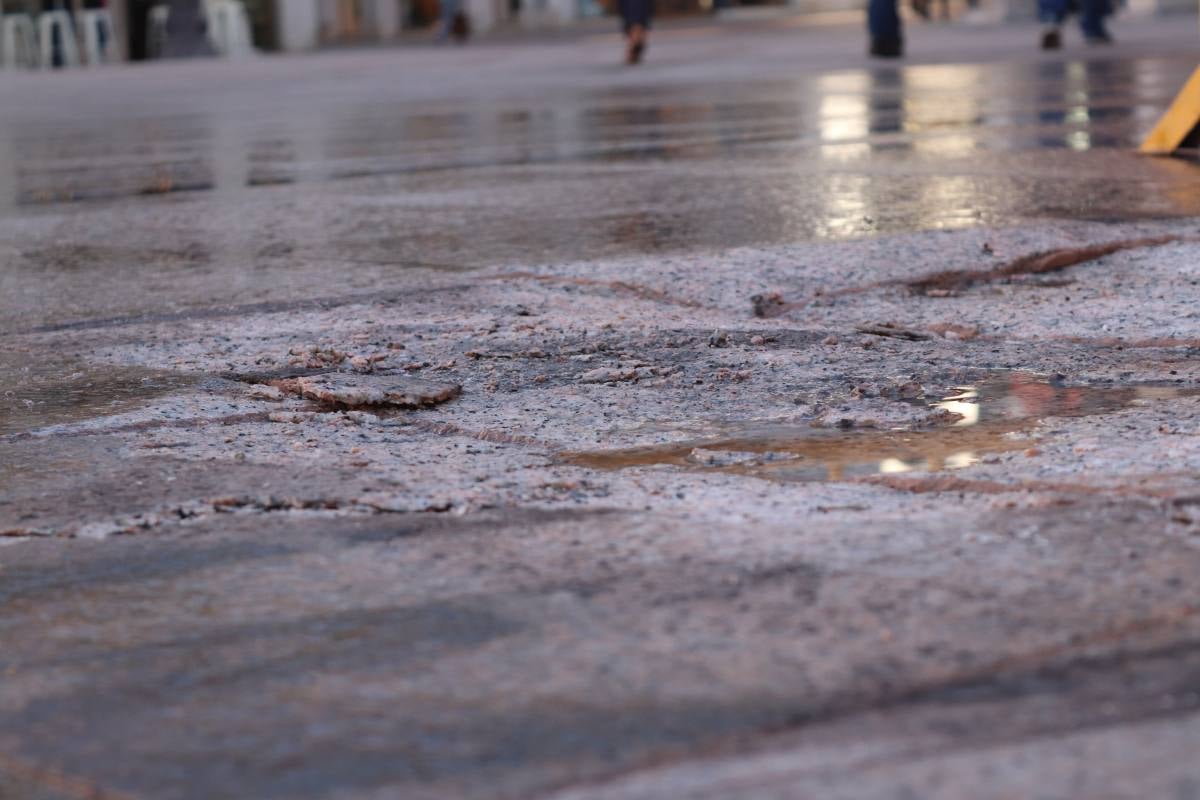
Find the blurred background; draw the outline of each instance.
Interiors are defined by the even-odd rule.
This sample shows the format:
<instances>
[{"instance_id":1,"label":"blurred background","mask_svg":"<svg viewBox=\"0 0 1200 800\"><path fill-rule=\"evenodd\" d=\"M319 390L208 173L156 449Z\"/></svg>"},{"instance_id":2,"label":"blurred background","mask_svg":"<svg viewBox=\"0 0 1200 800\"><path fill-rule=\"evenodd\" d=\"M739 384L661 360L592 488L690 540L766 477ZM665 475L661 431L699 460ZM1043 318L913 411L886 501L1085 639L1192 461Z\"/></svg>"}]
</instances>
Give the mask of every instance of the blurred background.
<instances>
[{"instance_id":1,"label":"blurred background","mask_svg":"<svg viewBox=\"0 0 1200 800\"><path fill-rule=\"evenodd\" d=\"M436 29L441 11L439 0L194 0L209 21L209 35L219 50L223 48L222 38L234 38L232 49L293 52L330 47L420 39ZM170 3L165 0L0 0L0 8L7 14L37 16L60 8L79 20L89 12L103 12L109 29L98 36L106 40L105 60L144 60L159 57ZM473 33L498 33L554 29L594 29L608 24L603 18L617 14L617 0L463 0L461 7L468 17ZM749 19L798 14L840 15L857 20L865 7L865 0L657 0L656 11L663 19L700 19L707 15ZM1037 5L1031 0L949 0L934 5L933 16L975 22L1034 21ZM1124 0L1119 11L1139 16L1197 11L1194 0Z\"/></svg>"}]
</instances>

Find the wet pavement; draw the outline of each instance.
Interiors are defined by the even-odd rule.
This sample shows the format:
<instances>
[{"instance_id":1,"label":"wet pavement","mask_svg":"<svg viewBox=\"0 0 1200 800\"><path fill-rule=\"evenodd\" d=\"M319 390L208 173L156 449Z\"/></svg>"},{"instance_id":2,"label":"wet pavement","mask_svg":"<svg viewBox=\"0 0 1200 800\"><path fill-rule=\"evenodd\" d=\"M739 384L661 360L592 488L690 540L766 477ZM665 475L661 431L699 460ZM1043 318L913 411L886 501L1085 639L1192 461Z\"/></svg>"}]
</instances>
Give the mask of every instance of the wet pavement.
<instances>
[{"instance_id":1,"label":"wet pavement","mask_svg":"<svg viewBox=\"0 0 1200 800\"><path fill-rule=\"evenodd\" d=\"M1194 21L1119 19L1116 46L1037 53L1035 27L913 24L906 63L868 63L859 28L785 17L742 23L664 24L643 70L619 68L617 37L574 34L445 50L429 47L11 77L0 91L0 798L721 798L1190 797L1196 795L1200 537L1200 169L1194 161L1140 158L1131 150L1195 65Z\"/></svg>"},{"instance_id":2,"label":"wet pavement","mask_svg":"<svg viewBox=\"0 0 1200 800\"><path fill-rule=\"evenodd\" d=\"M96 365L70 359L50 357L39 352L35 361L27 352L6 352L0 352L0 373L6 377L0 414L0 436L30 431L53 424L114 414L140 407L153 398L191 386L198 382L197 378L164 370L158 371L109 365Z\"/></svg>"},{"instance_id":3,"label":"wet pavement","mask_svg":"<svg viewBox=\"0 0 1200 800\"><path fill-rule=\"evenodd\" d=\"M1135 26L1123 50L1077 49L1048 57L1028 48L1029 30L914 27L912 49L961 54L1007 45L1000 62L832 66L862 48L858 30L716 30L703 60L688 31L666 32L645 72L620 71L611 61L615 40L537 48L481 48L463 55L434 51L328 55L329 69L292 58L263 64L213 65L176 83L174 66L93 77L25 76L0 89L0 195L7 268L0 298L0 329L239 302L304 298L386 288L411 269L456 270L855 237L918 230L944 230L1052 219L1115 220L1200 215L1196 165L1130 154L1195 65L1190 40L1164 47L1173 27L1163 21ZM754 43L761 60L746 61L736 44Z\"/></svg>"}]
</instances>

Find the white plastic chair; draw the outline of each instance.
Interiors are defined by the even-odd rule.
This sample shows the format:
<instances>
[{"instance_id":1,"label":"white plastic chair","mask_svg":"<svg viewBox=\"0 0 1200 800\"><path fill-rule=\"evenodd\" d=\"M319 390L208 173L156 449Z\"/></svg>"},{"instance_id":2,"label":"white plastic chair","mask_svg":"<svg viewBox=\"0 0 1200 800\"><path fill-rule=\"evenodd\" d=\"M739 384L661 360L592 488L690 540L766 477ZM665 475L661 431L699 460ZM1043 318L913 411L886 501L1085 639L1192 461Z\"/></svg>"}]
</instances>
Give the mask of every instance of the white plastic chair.
<instances>
[{"instance_id":1,"label":"white plastic chair","mask_svg":"<svg viewBox=\"0 0 1200 800\"><path fill-rule=\"evenodd\" d=\"M41 14L38 19L40 65L43 70L54 67L55 45L55 32L58 32L59 48L62 58L62 67L77 67L80 63L80 56L74 28L69 14L65 11L49 11Z\"/></svg>"},{"instance_id":2,"label":"white plastic chair","mask_svg":"<svg viewBox=\"0 0 1200 800\"><path fill-rule=\"evenodd\" d=\"M38 57L36 30L33 18L26 14L10 14L0 17L0 67L7 69L32 68L38 65Z\"/></svg>"},{"instance_id":3,"label":"white plastic chair","mask_svg":"<svg viewBox=\"0 0 1200 800\"><path fill-rule=\"evenodd\" d=\"M254 54L249 16L243 2L239 0L216 0L207 4L209 38L214 48L225 58L241 58Z\"/></svg>"},{"instance_id":4,"label":"white plastic chair","mask_svg":"<svg viewBox=\"0 0 1200 800\"><path fill-rule=\"evenodd\" d=\"M86 63L90 66L96 66L112 60L115 42L115 32L112 14L106 9L93 9L84 11L81 16L83 29L84 49Z\"/></svg>"},{"instance_id":5,"label":"white plastic chair","mask_svg":"<svg viewBox=\"0 0 1200 800\"><path fill-rule=\"evenodd\" d=\"M170 11L169 7L163 3L152 6L148 14L148 22L146 36L146 51L150 58L160 58L164 50L167 38L167 26L169 21Z\"/></svg>"}]
</instances>

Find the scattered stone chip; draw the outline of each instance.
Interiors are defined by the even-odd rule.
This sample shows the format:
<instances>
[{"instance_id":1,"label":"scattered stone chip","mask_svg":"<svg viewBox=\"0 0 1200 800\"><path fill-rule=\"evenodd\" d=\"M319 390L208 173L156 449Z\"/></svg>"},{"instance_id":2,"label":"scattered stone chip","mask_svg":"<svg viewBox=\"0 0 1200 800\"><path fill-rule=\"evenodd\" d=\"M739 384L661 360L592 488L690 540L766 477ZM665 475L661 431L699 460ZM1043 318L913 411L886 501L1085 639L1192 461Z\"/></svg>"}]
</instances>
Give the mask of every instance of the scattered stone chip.
<instances>
[{"instance_id":1,"label":"scattered stone chip","mask_svg":"<svg viewBox=\"0 0 1200 800\"><path fill-rule=\"evenodd\" d=\"M461 392L461 384L435 382L403 375L372 375L341 373L323 375L298 378L290 382L296 392L305 398L328 404L351 407L360 406L393 406L413 408L434 406L457 397Z\"/></svg>"}]
</instances>

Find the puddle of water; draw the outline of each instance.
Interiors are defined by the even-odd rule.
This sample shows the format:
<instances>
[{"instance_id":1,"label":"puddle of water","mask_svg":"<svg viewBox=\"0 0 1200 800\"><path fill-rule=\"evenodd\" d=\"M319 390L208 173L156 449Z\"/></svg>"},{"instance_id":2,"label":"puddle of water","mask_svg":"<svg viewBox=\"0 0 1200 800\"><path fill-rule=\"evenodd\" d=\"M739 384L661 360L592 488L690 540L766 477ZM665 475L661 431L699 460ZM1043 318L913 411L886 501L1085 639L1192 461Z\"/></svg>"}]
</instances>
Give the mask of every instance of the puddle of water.
<instances>
[{"instance_id":1,"label":"puddle of water","mask_svg":"<svg viewBox=\"0 0 1200 800\"><path fill-rule=\"evenodd\" d=\"M19 433L50 425L72 422L134 410L153 398L196 384L197 377L135 367L85 366L75 361L0 351L0 435Z\"/></svg>"},{"instance_id":2,"label":"puddle of water","mask_svg":"<svg viewBox=\"0 0 1200 800\"><path fill-rule=\"evenodd\" d=\"M638 466L671 465L705 471L729 472L790 481L836 480L859 475L962 467L978 462L979 454L1028 447L1027 443L1005 437L1017 427L964 429L954 428L935 431L872 431L859 433L837 432L791 426L757 427L726 438L691 441L639 448L567 454L566 462L596 469L620 469Z\"/></svg>"},{"instance_id":3,"label":"puddle of water","mask_svg":"<svg viewBox=\"0 0 1200 800\"><path fill-rule=\"evenodd\" d=\"M701 471L727 472L784 481L822 481L877 474L958 469L976 464L986 455L1027 448L1031 442L1019 434L1030 431L1040 418L1091 416L1200 394L1200 389L1156 386L1118 387L1070 387L1017 374L1005 380L964 387L928 405L957 414L957 420L947 427L925 430L881 430L837 431L793 425L754 424L727 428L720 436L627 449L567 453L564 462L595 469L610 470L644 466L669 465Z\"/></svg>"}]
</instances>

